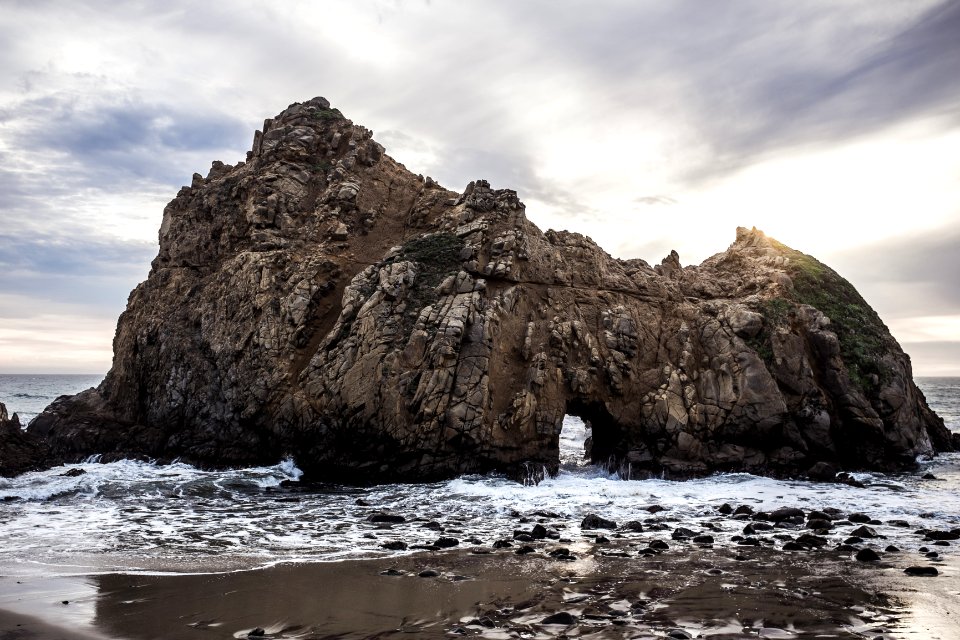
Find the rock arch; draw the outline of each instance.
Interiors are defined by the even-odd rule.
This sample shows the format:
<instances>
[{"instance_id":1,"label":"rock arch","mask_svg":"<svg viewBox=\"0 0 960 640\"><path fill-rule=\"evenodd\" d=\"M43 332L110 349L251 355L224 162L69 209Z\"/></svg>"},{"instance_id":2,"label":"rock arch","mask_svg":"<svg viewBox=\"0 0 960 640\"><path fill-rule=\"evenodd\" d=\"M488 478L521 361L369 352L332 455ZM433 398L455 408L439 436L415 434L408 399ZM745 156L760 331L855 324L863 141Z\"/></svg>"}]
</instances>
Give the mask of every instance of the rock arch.
<instances>
[{"instance_id":1,"label":"rock arch","mask_svg":"<svg viewBox=\"0 0 960 640\"><path fill-rule=\"evenodd\" d=\"M369 132L317 97L266 121L245 161L233 166L215 162L206 178L198 174L164 210L159 252L147 280L135 289L118 324L112 370L100 387L54 403L29 428L61 460L102 453L105 459L142 454L219 466L272 461L288 452L315 478L357 482L433 479L466 472L514 471L530 463L555 466L561 418L570 411L595 421L594 456L627 461L635 471L686 476L731 469L777 474L799 473L823 461L850 468L905 468L920 454L952 448L950 436L913 384L909 359L856 290L826 266L754 230L738 229L734 244L698 266L683 267L674 251L659 264L613 258L583 234L538 230L515 193L478 179L459 194L410 172L387 156Z\"/></svg>"}]
</instances>

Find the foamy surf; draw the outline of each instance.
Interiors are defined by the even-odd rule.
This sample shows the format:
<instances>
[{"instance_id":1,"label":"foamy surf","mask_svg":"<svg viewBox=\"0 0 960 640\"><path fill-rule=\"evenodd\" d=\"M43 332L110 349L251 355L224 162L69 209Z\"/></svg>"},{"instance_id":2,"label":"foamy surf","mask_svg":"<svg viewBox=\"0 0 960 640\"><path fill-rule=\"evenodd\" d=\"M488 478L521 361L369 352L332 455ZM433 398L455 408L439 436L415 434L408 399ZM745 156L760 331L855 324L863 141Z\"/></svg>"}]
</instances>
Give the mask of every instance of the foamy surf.
<instances>
[{"instance_id":1,"label":"foamy surf","mask_svg":"<svg viewBox=\"0 0 960 640\"><path fill-rule=\"evenodd\" d=\"M690 481L626 480L583 462L584 424L569 417L561 442L563 465L558 475L528 487L498 476L469 476L427 485L383 485L365 489L332 486L327 491L291 492L280 487L283 481L297 482L302 474L290 458L272 466L223 471L206 471L181 463L162 465L137 461L69 465L1 481L0 563L14 572L62 571L78 561L87 568L132 571L225 571L290 562L317 562L412 553L418 545L429 545L441 535L458 537L465 544L491 544L497 539L510 538L520 516L542 517L559 523L564 536L579 537L579 521L589 512L622 523L632 520L656 521L665 526L718 526L718 506L746 504L761 512L792 505L807 511L832 507L845 512L866 512L878 521L907 520L911 527L878 526L889 543L908 545L916 528L951 529L960 525L960 455L950 454L925 465L941 479L924 481L918 474L856 474L866 487L771 479L744 474L722 474ZM721 541L740 533L741 523L720 524L714 535ZM405 517L401 524L371 523L368 516L382 512ZM654 516L646 509L654 504L665 509ZM402 543L407 549L385 549L387 543Z\"/></svg>"}]
</instances>

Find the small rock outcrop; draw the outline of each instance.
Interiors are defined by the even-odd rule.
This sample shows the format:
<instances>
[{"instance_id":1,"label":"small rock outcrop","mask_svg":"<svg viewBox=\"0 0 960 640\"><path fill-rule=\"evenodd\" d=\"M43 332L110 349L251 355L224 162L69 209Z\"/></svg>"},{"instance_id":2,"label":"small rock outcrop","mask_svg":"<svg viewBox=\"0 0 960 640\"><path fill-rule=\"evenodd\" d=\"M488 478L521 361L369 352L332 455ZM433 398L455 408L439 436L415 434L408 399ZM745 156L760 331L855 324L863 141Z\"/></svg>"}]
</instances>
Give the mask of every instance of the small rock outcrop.
<instances>
[{"instance_id":1,"label":"small rock outcrop","mask_svg":"<svg viewBox=\"0 0 960 640\"><path fill-rule=\"evenodd\" d=\"M18 414L14 413L9 417L6 406L0 401L0 476L7 477L42 468L47 465L48 453L45 442L39 438L23 431Z\"/></svg>"},{"instance_id":2,"label":"small rock outcrop","mask_svg":"<svg viewBox=\"0 0 960 640\"><path fill-rule=\"evenodd\" d=\"M913 383L910 362L871 307L835 271L753 229L739 228L732 246L698 266L683 267L675 251L660 264L614 259L583 234L541 230L528 220L516 192L474 180L459 194L411 172L388 156L366 128L353 124L321 97L289 107L257 133L246 161L233 166L215 162L206 176L197 174L164 210L159 251L148 278L133 291L116 331L113 368L98 388L58 400L32 422L28 431L48 444L52 458L67 461L99 452L105 460L137 454L217 466L273 462L290 453L309 476L351 482L428 479L488 470L518 471L532 463L556 470L562 416L578 414L593 426L591 458L635 474L664 473L681 477L731 469L778 475L802 474L821 462L839 469L897 469L912 466L917 455L951 449L949 434Z\"/></svg>"}]
</instances>

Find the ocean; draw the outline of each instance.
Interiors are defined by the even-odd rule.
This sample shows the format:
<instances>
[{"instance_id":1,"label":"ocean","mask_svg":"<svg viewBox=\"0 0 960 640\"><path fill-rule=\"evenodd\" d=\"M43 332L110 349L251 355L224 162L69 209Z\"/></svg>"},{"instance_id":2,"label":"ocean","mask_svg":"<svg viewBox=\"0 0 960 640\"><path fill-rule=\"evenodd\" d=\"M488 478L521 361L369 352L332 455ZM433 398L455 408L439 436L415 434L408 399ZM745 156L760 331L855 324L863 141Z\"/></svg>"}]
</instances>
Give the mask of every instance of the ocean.
<instances>
[{"instance_id":1,"label":"ocean","mask_svg":"<svg viewBox=\"0 0 960 640\"><path fill-rule=\"evenodd\" d=\"M690 481L624 480L583 461L583 443L588 431L579 419L567 416L561 438L562 467L558 476L528 487L495 475L463 477L430 484L388 484L362 488L331 485L296 491L300 473L295 459L278 460L276 465L224 471L206 471L184 464L161 465L129 460L100 465L96 460L0 480L0 566L5 576L84 575L112 572L230 572L293 562L327 562L359 558L405 556L436 540L438 530L477 545L512 536L519 515L538 513L576 522L590 512L622 523L648 515L648 506L664 507L663 520L713 526L718 506L743 504L766 512L782 506L798 506L806 511L833 507L847 513L866 512L878 522L909 521L912 527L882 525L885 544L916 546L913 522L934 530L960 528L960 453L920 461L920 473L855 473L865 488L791 480L777 480L740 473L722 474ZM58 396L97 385L101 376L0 375L0 400L27 422ZM929 403L955 432L960 432L960 378L922 378L917 381ZM381 512L402 515L417 526L389 527L367 521L370 513ZM740 532L734 528L714 534L722 542ZM930 471L937 480L920 477Z\"/></svg>"}]
</instances>

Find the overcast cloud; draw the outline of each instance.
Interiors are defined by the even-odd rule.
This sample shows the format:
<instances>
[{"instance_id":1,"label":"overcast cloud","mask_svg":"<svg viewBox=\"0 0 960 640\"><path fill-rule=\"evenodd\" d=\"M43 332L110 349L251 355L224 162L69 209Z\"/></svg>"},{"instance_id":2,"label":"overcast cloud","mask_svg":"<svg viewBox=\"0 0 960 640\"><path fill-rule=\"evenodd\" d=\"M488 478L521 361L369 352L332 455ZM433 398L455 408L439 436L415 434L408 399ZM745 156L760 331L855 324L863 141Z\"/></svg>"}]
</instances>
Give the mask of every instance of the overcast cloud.
<instances>
[{"instance_id":1,"label":"overcast cloud","mask_svg":"<svg viewBox=\"0 0 960 640\"><path fill-rule=\"evenodd\" d=\"M128 293L148 272L163 207L194 172L205 173L213 160L242 160L257 127L291 103L322 94L354 121L367 125L396 159L456 190L478 176L518 191L535 223L585 232L615 255L656 261L675 248L684 263L697 262L730 244L737 225L756 225L784 242L823 259L852 280L913 355L918 374L960 374L960 263L960 3L931 0L768 1L523 2L385 1L304 2L6 2L0 19L0 212L0 371L105 371L109 364L110 338Z\"/></svg>"}]
</instances>

